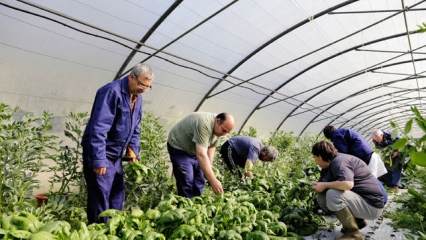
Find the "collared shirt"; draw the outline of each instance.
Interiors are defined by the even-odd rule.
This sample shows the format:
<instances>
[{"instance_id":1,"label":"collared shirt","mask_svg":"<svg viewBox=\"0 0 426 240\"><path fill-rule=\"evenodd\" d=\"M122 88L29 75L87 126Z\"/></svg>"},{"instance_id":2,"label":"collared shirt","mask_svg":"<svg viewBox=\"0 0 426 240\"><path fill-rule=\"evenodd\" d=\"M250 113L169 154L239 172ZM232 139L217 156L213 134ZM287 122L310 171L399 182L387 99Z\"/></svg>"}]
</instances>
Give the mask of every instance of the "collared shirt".
<instances>
[{"instance_id":1,"label":"collared shirt","mask_svg":"<svg viewBox=\"0 0 426 240\"><path fill-rule=\"evenodd\" d=\"M381 149L391 145L395 143L400 137L398 135L394 138L396 139L392 139L392 132L388 131L383 131L384 134L383 139L381 143L376 142L378 141L373 140L373 144L374 143L376 148Z\"/></svg>"},{"instance_id":2,"label":"collared shirt","mask_svg":"<svg viewBox=\"0 0 426 240\"><path fill-rule=\"evenodd\" d=\"M197 144L207 149L208 147L213 146L217 146L219 138L214 135L214 127L217 114L213 113L201 112L193 112L178 122L170 131L168 137L168 143L174 148L185 151L188 154L194 156L196 155L196 144Z\"/></svg>"},{"instance_id":3,"label":"collared shirt","mask_svg":"<svg viewBox=\"0 0 426 240\"><path fill-rule=\"evenodd\" d=\"M84 150L88 152L90 161L89 166L98 168L107 166L107 159L116 160L122 157L125 153L129 145L136 156L139 159L140 141L140 129L139 124L142 117L142 96L135 98L134 109L132 114L130 94L128 87L128 76L118 80L114 81L102 87L98 90L94 101L90 118L83 135L81 144Z\"/></svg>"}]
</instances>

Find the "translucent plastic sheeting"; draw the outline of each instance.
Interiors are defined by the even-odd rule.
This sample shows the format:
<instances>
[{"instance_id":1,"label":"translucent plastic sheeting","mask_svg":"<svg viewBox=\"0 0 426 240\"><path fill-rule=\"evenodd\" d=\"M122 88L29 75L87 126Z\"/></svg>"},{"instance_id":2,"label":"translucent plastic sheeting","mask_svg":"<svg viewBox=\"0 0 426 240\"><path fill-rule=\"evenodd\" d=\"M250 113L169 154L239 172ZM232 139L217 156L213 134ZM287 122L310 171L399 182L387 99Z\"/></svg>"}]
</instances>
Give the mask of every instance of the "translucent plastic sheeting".
<instances>
[{"instance_id":1,"label":"translucent plastic sheeting","mask_svg":"<svg viewBox=\"0 0 426 240\"><path fill-rule=\"evenodd\" d=\"M0 0L0 102L19 107L23 110L40 114L45 110L52 112L56 118L62 119L70 112L89 112L97 89L107 83L126 75L137 62L145 62L153 67L156 77L151 92L144 94L144 109L159 117L167 130L183 117L193 111L228 112L236 116L235 133L252 126L258 129L259 136L265 136L276 130L293 131L296 135L305 133L318 134L327 123L342 127L352 127L368 136L372 127L366 119L373 115L384 129L389 129L389 121L405 117L410 106L416 106L423 112L426 64L425 60L426 35L415 32L424 20L426 4L423 0L328 1L260 0L201 0L127 1L97 0L90 1L72 0L53 1L43 0L26 1ZM398 109L388 120L389 111Z\"/></svg>"}]
</instances>

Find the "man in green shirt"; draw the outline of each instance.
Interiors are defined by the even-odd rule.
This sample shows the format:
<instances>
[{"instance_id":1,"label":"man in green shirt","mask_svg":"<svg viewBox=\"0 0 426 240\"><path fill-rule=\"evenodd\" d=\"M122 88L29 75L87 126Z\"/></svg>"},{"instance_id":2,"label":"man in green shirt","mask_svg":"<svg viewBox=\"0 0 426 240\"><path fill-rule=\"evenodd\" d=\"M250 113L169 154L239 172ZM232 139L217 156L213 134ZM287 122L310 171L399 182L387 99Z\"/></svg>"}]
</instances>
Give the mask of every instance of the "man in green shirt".
<instances>
[{"instance_id":1,"label":"man in green shirt","mask_svg":"<svg viewBox=\"0 0 426 240\"><path fill-rule=\"evenodd\" d=\"M235 120L233 116L227 113L221 113L217 115L213 113L201 112L195 112L190 114L177 123L171 130L168 136L168 140L167 144L168 150L173 167L173 172L176 179L176 183L178 191L178 195L190 198L201 195L205 182L204 175L210 183L215 194L223 193L222 185L217 179L212 169L212 166L215 154L216 146L220 137L225 135L231 132L235 125Z\"/></svg>"}]
</instances>

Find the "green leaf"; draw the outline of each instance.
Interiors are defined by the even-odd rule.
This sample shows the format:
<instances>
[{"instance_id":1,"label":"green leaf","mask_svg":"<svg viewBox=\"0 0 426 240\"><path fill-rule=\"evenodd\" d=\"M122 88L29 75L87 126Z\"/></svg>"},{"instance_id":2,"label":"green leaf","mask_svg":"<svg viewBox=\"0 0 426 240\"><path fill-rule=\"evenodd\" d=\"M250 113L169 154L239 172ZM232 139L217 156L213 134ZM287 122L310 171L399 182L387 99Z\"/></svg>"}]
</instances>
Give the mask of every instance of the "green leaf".
<instances>
[{"instance_id":1,"label":"green leaf","mask_svg":"<svg viewBox=\"0 0 426 240\"><path fill-rule=\"evenodd\" d=\"M418 144L421 145L421 143L426 141L426 134L424 135L418 140L417 141Z\"/></svg>"},{"instance_id":2,"label":"green leaf","mask_svg":"<svg viewBox=\"0 0 426 240\"><path fill-rule=\"evenodd\" d=\"M394 128L396 128L397 124L396 126L396 123L391 120L390 123L390 125Z\"/></svg>"},{"instance_id":3,"label":"green leaf","mask_svg":"<svg viewBox=\"0 0 426 240\"><path fill-rule=\"evenodd\" d=\"M392 139L395 139L398 134L398 131L395 126L392 132L392 137L391 135Z\"/></svg>"},{"instance_id":4,"label":"green leaf","mask_svg":"<svg viewBox=\"0 0 426 240\"><path fill-rule=\"evenodd\" d=\"M403 148L406 144L407 144L408 140L407 138L402 138L398 140L392 145L392 149L395 150Z\"/></svg>"},{"instance_id":5,"label":"green leaf","mask_svg":"<svg viewBox=\"0 0 426 240\"><path fill-rule=\"evenodd\" d=\"M416 122L419 127L426 133L426 123L424 121L417 119L415 119Z\"/></svg>"},{"instance_id":6,"label":"green leaf","mask_svg":"<svg viewBox=\"0 0 426 240\"><path fill-rule=\"evenodd\" d=\"M411 159L411 163L416 165L426 167L426 152L414 152L410 154Z\"/></svg>"},{"instance_id":7,"label":"green leaf","mask_svg":"<svg viewBox=\"0 0 426 240\"><path fill-rule=\"evenodd\" d=\"M406 124L404 129L404 133L407 134L411 131L413 119L410 119Z\"/></svg>"}]
</instances>

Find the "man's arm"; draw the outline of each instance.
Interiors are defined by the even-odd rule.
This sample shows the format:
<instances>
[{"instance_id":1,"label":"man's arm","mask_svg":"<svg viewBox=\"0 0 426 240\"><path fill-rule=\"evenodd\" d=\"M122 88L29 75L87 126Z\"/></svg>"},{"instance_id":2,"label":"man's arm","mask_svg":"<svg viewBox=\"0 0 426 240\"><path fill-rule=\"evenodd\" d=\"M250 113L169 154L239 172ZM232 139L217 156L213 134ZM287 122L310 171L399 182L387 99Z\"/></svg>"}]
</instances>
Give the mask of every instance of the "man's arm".
<instances>
[{"instance_id":1,"label":"man's arm","mask_svg":"<svg viewBox=\"0 0 426 240\"><path fill-rule=\"evenodd\" d=\"M313 187L316 193L320 193L327 189L335 189L344 191L346 190L350 190L353 188L354 184L354 182L352 181L335 181L331 182L313 182Z\"/></svg>"},{"instance_id":2,"label":"man's arm","mask_svg":"<svg viewBox=\"0 0 426 240\"><path fill-rule=\"evenodd\" d=\"M200 167L208 181L209 181L215 194L223 193L223 189L221 183L217 179L212 169L212 167L208 154L208 149L198 144L196 144L196 154Z\"/></svg>"},{"instance_id":3,"label":"man's arm","mask_svg":"<svg viewBox=\"0 0 426 240\"><path fill-rule=\"evenodd\" d=\"M211 164L213 167L214 158L215 154L216 146L210 146L209 148L208 146L207 154Z\"/></svg>"},{"instance_id":4,"label":"man's arm","mask_svg":"<svg viewBox=\"0 0 426 240\"><path fill-rule=\"evenodd\" d=\"M253 174L252 174L251 170L253 166L253 162L249 159L247 159L244 169L244 172L245 176L250 177L248 178L253 178Z\"/></svg>"}]
</instances>

